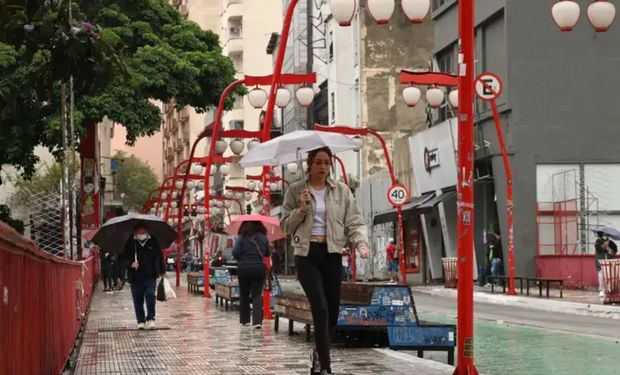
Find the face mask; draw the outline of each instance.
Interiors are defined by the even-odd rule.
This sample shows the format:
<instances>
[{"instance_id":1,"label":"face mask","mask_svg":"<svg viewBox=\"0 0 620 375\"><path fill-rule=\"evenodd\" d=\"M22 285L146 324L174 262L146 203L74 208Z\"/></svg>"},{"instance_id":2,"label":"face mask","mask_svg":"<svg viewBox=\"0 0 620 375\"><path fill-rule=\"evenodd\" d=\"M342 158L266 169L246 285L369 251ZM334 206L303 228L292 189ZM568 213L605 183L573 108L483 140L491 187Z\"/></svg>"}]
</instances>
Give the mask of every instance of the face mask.
<instances>
[{"instance_id":1,"label":"face mask","mask_svg":"<svg viewBox=\"0 0 620 375\"><path fill-rule=\"evenodd\" d=\"M143 241L147 239L148 237L148 235L146 234L137 234L135 238L140 241Z\"/></svg>"},{"instance_id":2,"label":"face mask","mask_svg":"<svg viewBox=\"0 0 620 375\"><path fill-rule=\"evenodd\" d=\"M605 242L606 241L610 238L607 236L602 236L602 238Z\"/></svg>"}]
</instances>

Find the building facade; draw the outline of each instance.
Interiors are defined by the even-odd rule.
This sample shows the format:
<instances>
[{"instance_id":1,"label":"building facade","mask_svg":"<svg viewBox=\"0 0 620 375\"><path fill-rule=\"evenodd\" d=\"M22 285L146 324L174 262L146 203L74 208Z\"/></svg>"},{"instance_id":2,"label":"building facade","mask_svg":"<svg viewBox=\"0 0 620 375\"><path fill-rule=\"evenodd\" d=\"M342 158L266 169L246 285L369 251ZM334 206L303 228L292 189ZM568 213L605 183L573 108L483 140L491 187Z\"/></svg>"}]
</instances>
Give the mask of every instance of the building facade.
<instances>
[{"instance_id":1,"label":"building facade","mask_svg":"<svg viewBox=\"0 0 620 375\"><path fill-rule=\"evenodd\" d=\"M610 150L617 148L613 135L620 113L620 109L612 104L613 92L620 82L616 72L620 66L620 51L615 47L620 39L620 28L612 26L607 33L596 33L583 14L576 29L568 34L560 32L549 14L553 0L491 0L476 3L476 73L489 72L497 74L503 81L504 89L497 102L513 171L515 264L517 274L525 276L554 274L571 280L574 285L587 285L592 279L572 269L566 274L557 267L559 257L572 261L593 252L593 229L598 225L620 225L620 201L613 192L615 183L620 179L620 157ZM476 104L476 187L476 253L479 266L483 266L485 257L484 234L489 229L499 229L502 234L507 234L506 179L489 104L478 100ZM433 5L433 18L435 22L435 59L440 70L453 73L457 72L457 0L436 0ZM444 254L453 254L452 244L456 234L443 233ZM446 121L450 111L444 110L436 113L437 122ZM447 213L444 217L450 227L456 228L455 215ZM454 200L444 202L451 212L456 213L456 206ZM502 235L504 259L507 259L507 237ZM584 272L594 271L593 259L590 268L586 263ZM548 259L556 259L555 266L549 269ZM455 188L436 185L444 191ZM434 279L439 271L434 269Z\"/></svg>"}]
</instances>

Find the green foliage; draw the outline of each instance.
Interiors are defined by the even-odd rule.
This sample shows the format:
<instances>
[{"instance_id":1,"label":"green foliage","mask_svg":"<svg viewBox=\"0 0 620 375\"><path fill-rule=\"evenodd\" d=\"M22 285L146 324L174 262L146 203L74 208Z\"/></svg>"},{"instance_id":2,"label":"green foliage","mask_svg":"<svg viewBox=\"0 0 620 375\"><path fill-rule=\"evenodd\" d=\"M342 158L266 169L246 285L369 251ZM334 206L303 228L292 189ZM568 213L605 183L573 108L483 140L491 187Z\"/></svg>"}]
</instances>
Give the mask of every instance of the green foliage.
<instances>
[{"instance_id":1,"label":"green foliage","mask_svg":"<svg viewBox=\"0 0 620 375\"><path fill-rule=\"evenodd\" d=\"M55 163L50 166L45 165L28 178L20 177L15 177L11 178L11 182L15 185L15 191L10 198L10 203L16 207L25 206L31 198L32 192L36 192L51 193L55 192L60 193L60 185L62 181L62 167L59 163ZM73 171L69 171L70 175L74 176L79 170L79 166L76 165Z\"/></svg>"},{"instance_id":2,"label":"green foliage","mask_svg":"<svg viewBox=\"0 0 620 375\"><path fill-rule=\"evenodd\" d=\"M152 99L168 101L174 98L178 109L188 104L200 111L217 104L220 92L234 79L234 69L231 61L222 55L217 34L200 29L195 23L184 20L176 10L164 0L93 0L72 3L73 21L68 17L68 1L1 0L0 6L0 108L0 164L13 164L28 176L33 174L37 159L33 152L34 146L42 144L57 152L62 144L59 110L60 106L59 85L73 77L76 102L76 136L81 137L87 127L102 120L104 116L127 127L128 144L132 144L138 136L151 135L159 129L161 121L160 110L151 103Z\"/></svg>"},{"instance_id":3,"label":"green foliage","mask_svg":"<svg viewBox=\"0 0 620 375\"><path fill-rule=\"evenodd\" d=\"M123 205L125 209L139 211L148 197L149 192L157 188L159 185L157 178L151 167L143 161L133 156L128 156L122 152L117 152L113 158L116 160L123 160L118 165L116 172L117 191L123 196Z\"/></svg>"}]
</instances>

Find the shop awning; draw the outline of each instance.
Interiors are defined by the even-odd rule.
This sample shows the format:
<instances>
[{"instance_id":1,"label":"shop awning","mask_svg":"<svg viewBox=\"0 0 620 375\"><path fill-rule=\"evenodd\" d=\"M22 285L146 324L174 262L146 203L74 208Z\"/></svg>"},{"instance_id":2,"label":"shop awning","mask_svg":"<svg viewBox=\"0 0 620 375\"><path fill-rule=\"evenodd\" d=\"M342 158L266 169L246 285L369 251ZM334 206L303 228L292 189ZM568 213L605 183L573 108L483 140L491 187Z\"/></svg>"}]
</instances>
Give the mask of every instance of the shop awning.
<instances>
[{"instance_id":1,"label":"shop awning","mask_svg":"<svg viewBox=\"0 0 620 375\"><path fill-rule=\"evenodd\" d=\"M402 207L403 213L414 209L419 208L428 201L433 199L435 197L435 193L428 193L419 197L415 197L409 202ZM395 221L397 220L397 210L394 208L390 209L390 210L376 214L373 218L373 225L381 224L383 223Z\"/></svg>"},{"instance_id":2,"label":"shop awning","mask_svg":"<svg viewBox=\"0 0 620 375\"><path fill-rule=\"evenodd\" d=\"M428 209L432 208L443 201L447 199L450 199L456 196L456 191L450 191L439 195L436 195L431 199L425 202L419 206L419 209Z\"/></svg>"}]
</instances>

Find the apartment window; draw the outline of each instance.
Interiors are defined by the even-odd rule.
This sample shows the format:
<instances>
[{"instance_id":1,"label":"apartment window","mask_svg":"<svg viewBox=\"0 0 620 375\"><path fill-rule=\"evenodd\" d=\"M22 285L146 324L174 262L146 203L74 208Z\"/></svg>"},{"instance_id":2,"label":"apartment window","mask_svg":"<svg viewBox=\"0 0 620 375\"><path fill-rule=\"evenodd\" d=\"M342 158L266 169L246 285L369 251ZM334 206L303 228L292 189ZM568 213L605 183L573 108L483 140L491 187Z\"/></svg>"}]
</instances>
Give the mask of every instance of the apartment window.
<instances>
[{"instance_id":1,"label":"apartment window","mask_svg":"<svg viewBox=\"0 0 620 375\"><path fill-rule=\"evenodd\" d=\"M331 122L332 124L335 123L335 118L336 112L335 107L336 109L335 97L335 93L332 92L330 95L330 112Z\"/></svg>"},{"instance_id":2,"label":"apartment window","mask_svg":"<svg viewBox=\"0 0 620 375\"><path fill-rule=\"evenodd\" d=\"M451 74L455 74L456 70L456 61L455 57L456 53L455 48L455 44L449 46L437 54L436 58L438 71ZM437 122L442 122L453 116L452 115L451 109L448 101L446 99L441 106L437 111ZM446 98L448 93L446 92Z\"/></svg>"},{"instance_id":3,"label":"apartment window","mask_svg":"<svg viewBox=\"0 0 620 375\"><path fill-rule=\"evenodd\" d=\"M329 37L329 62L333 62L334 58L334 53L333 36L333 32L330 32Z\"/></svg>"},{"instance_id":4,"label":"apartment window","mask_svg":"<svg viewBox=\"0 0 620 375\"><path fill-rule=\"evenodd\" d=\"M232 130L243 130L244 128L244 121L242 120L233 120L229 122L229 128Z\"/></svg>"}]
</instances>

